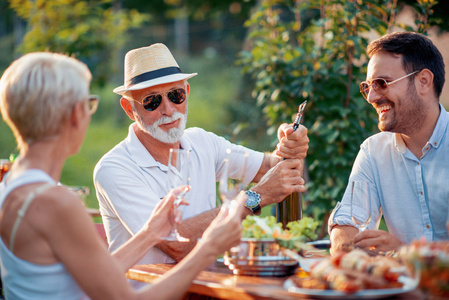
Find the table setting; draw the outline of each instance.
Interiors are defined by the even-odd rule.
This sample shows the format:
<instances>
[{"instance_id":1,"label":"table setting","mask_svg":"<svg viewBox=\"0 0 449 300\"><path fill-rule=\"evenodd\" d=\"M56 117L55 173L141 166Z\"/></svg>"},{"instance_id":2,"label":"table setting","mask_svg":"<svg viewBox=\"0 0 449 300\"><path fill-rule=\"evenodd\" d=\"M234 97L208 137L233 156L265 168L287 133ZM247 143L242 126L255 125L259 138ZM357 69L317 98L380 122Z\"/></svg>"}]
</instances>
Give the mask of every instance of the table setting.
<instances>
[{"instance_id":1,"label":"table setting","mask_svg":"<svg viewBox=\"0 0 449 300\"><path fill-rule=\"evenodd\" d=\"M298 220L292 220L285 224L273 216L263 217L252 215L246 217L242 222L242 239L239 245L230 249L209 268L199 274L188 291L192 293L217 299L408 299L449 299L449 242L434 243L436 242L416 241L409 245L405 245L396 251L382 252L347 244L340 253L330 255L329 250L331 246L330 240L318 239L318 221L308 217L302 217ZM365 182L351 182L351 219L360 232L365 230L371 219L370 211L371 201ZM219 184L219 193L224 205L229 209L233 209L233 200L238 192L245 188L244 181L231 180L225 160L224 168ZM142 281L151 282L170 269L173 265L159 264L136 266L127 272L128 278ZM246 166L245 154L237 154L242 158L242 168Z\"/></svg>"},{"instance_id":2,"label":"table setting","mask_svg":"<svg viewBox=\"0 0 449 300\"><path fill-rule=\"evenodd\" d=\"M321 248L330 248L330 240L316 240L316 225L312 219L306 217L298 221L290 222L285 231L280 223L276 223L274 217L265 217L249 216L243 222L243 237L240 245L225 253L222 261L236 276L279 277L285 279L282 286L289 294L322 299L378 299L398 296L413 292L413 298L419 299L436 297L449 298L449 242L434 242L416 241L409 245L405 245L398 250L386 253L349 245L342 252L332 256L326 250L316 248L315 245ZM360 230L364 230L362 225Z\"/></svg>"},{"instance_id":3,"label":"table setting","mask_svg":"<svg viewBox=\"0 0 449 300\"><path fill-rule=\"evenodd\" d=\"M318 249L314 244L321 248L329 248L330 244L328 240L317 240L315 233L315 221L306 217L293 223L285 229L271 217L248 216L243 222L243 235L241 244L225 253L216 263L200 273L189 289L189 293L215 299L431 299L446 299L447 277L449 264L444 263L444 258L449 257L449 248L447 243L437 243L421 241L405 246L397 251L386 253L377 253L372 250L349 245L340 254L331 256L327 249ZM147 282L151 282L172 268L172 264L159 264L155 265L137 265L127 272L128 278ZM422 282L422 278L437 278L438 284L428 280ZM438 268L434 267L434 262L438 262ZM429 286L430 281L434 286Z\"/></svg>"}]
</instances>

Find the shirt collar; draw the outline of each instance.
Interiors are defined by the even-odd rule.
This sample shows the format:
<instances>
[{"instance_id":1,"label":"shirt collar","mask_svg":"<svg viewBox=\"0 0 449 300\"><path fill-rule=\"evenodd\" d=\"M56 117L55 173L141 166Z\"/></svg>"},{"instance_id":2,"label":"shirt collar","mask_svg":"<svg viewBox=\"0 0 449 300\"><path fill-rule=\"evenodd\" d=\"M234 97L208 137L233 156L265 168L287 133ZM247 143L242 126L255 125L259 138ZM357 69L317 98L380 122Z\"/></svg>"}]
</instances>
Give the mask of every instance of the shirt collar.
<instances>
[{"instance_id":1,"label":"shirt collar","mask_svg":"<svg viewBox=\"0 0 449 300\"><path fill-rule=\"evenodd\" d=\"M128 137L125 140L130 154L132 159L141 167L158 167L163 165L157 161L156 161L137 137L134 130L134 126L138 126L134 121L129 127ZM189 139L183 134L181 138L181 146L183 149L192 150L191 143Z\"/></svg>"},{"instance_id":2,"label":"shirt collar","mask_svg":"<svg viewBox=\"0 0 449 300\"><path fill-rule=\"evenodd\" d=\"M437 148L440 146L445 135L449 124L449 115L441 103L439 104L440 108L440 114L436 125L432 135L428 142L432 147Z\"/></svg>"},{"instance_id":3,"label":"shirt collar","mask_svg":"<svg viewBox=\"0 0 449 300\"><path fill-rule=\"evenodd\" d=\"M401 135L402 134L396 133L394 135L395 138L394 139L396 149L402 154L405 154L407 150L407 147Z\"/></svg>"}]
</instances>

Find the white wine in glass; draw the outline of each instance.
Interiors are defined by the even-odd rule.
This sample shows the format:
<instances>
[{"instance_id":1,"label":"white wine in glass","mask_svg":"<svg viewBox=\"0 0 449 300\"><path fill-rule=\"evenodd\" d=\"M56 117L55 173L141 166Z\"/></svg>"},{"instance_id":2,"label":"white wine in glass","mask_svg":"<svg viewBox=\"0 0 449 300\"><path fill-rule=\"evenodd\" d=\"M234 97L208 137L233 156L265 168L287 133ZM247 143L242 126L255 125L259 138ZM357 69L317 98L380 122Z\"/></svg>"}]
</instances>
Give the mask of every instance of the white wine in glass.
<instances>
[{"instance_id":1,"label":"white wine in glass","mask_svg":"<svg viewBox=\"0 0 449 300\"><path fill-rule=\"evenodd\" d=\"M189 185L190 179L189 171L190 159L190 151L183 149L170 149L168 166L167 177L167 191L177 188L181 186ZM171 232L167 237L161 237L165 240L172 241L188 242L189 239L181 236L176 228L176 223L175 223ZM179 193L176 198L174 204L177 209L188 189L187 187L183 192Z\"/></svg>"},{"instance_id":2,"label":"white wine in glass","mask_svg":"<svg viewBox=\"0 0 449 300\"><path fill-rule=\"evenodd\" d=\"M351 218L354 225L358 228L359 232L364 231L367 227L371 220L371 194L370 194L368 182L364 181L351 181Z\"/></svg>"},{"instance_id":3,"label":"white wine in glass","mask_svg":"<svg viewBox=\"0 0 449 300\"><path fill-rule=\"evenodd\" d=\"M233 203L240 191L245 189L244 183L249 153L245 151L235 151L231 152L231 149L227 149L227 155L223 163L223 171L220 178L219 185L219 194L224 206L231 209ZM231 170L232 165L237 163L241 164L237 174L232 174Z\"/></svg>"}]
</instances>

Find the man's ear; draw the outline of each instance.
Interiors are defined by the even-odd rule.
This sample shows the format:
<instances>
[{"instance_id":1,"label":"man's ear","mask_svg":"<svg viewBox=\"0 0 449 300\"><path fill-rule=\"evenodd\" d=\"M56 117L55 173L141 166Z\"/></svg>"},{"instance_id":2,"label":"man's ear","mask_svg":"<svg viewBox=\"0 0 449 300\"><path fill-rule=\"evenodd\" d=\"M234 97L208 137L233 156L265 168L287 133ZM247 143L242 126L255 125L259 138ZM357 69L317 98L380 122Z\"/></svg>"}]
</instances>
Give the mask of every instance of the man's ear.
<instances>
[{"instance_id":1,"label":"man's ear","mask_svg":"<svg viewBox=\"0 0 449 300\"><path fill-rule=\"evenodd\" d=\"M128 116L130 119L134 121L135 119L133 110L129 100L123 97L120 100L120 104L122 108Z\"/></svg>"},{"instance_id":2,"label":"man's ear","mask_svg":"<svg viewBox=\"0 0 449 300\"><path fill-rule=\"evenodd\" d=\"M417 90L419 94L424 95L429 93L429 92L433 93L434 91L433 87L434 87L433 81L434 77L434 75L431 71L427 69L422 69L417 75L418 85Z\"/></svg>"},{"instance_id":3,"label":"man's ear","mask_svg":"<svg viewBox=\"0 0 449 300\"><path fill-rule=\"evenodd\" d=\"M186 88L187 93L187 97L190 93L190 86L188 82Z\"/></svg>"}]
</instances>

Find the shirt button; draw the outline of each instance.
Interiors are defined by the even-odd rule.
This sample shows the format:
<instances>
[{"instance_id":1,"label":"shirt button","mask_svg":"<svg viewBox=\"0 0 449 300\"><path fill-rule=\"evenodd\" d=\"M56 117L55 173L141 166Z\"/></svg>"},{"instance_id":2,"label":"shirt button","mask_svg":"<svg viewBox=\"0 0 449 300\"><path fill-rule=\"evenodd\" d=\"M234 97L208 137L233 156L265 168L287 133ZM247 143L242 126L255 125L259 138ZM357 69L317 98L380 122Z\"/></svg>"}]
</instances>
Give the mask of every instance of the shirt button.
<instances>
[{"instance_id":1,"label":"shirt button","mask_svg":"<svg viewBox=\"0 0 449 300\"><path fill-rule=\"evenodd\" d=\"M417 161L417 165L420 165L419 161L418 163Z\"/></svg>"},{"instance_id":2,"label":"shirt button","mask_svg":"<svg viewBox=\"0 0 449 300\"><path fill-rule=\"evenodd\" d=\"M420 191L420 194L423 195L423 193L424 192Z\"/></svg>"},{"instance_id":3,"label":"shirt button","mask_svg":"<svg viewBox=\"0 0 449 300\"><path fill-rule=\"evenodd\" d=\"M426 226L427 229L430 229L430 225L428 223Z\"/></svg>"},{"instance_id":4,"label":"shirt button","mask_svg":"<svg viewBox=\"0 0 449 300\"><path fill-rule=\"evenodd\" d=\"M429 147L426 147L425 149L426 151L429 150Z\"/></svg>"},{"instance_id":5,"label":"shirt button","mask_svg":"<svg viewBox=\"0 0 449 300\"><path fill-rule=\"evenodd\" d=\"M434 146L437 146L438 143L436 142L434 142Z\"/></svg>"}]
</instances>

